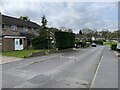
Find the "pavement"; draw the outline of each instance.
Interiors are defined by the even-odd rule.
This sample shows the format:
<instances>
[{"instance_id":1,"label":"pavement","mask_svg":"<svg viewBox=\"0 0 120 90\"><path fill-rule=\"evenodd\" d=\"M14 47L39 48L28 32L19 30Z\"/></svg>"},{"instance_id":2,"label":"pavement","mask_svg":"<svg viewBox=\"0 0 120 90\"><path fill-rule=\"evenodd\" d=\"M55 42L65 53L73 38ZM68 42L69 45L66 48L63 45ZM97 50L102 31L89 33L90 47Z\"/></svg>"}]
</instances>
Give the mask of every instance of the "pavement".
<instances>
[{"instance_id":1,"label":"pavement","mask_svg":"<svg viewBox=\"0 0 120 90\"><path fill-rule=\"evenodd\" d=\"M101 64L99 68L99 72L98 70L97 75L95 79L94 86L93 88L108 88L106 87L113 88L117 88L118 86L118 57L116 57L116 56L113 52L112 53L110 49L105 48L105 51L104 49L103 55L101 60Z\"/></svg>"},{"instance_id":2,"label":"pavement","mask_svg":"<svg viewBox=\"0 0 120 90\"><path fill-rule=\"evenodd\" d=\"M1 65L2 67L2 87L5 88L89 88L92 86L91 85L95 88L103 88L101 87L109 88L113 87L118 88L118 74L117 69L118 71L117 60L118 60L115 55L115 54L110 51L106 46L97 46L97 47L81 49L76 49L69 51L58 53L51 54L44 56L37 57L24 59L18 61L6 63ZM99 70L97 70L97 69L99 65Z\"/></svg>"},{"instance_id":3,"label":"pavement","mask_svg":"<svg viewBox=\"0 0 120 90\"><path fill-rule=\"evenodd\" d=\"M22 58L10 57L0 55L0 64L2 64L12 62L24 59Z\"/></svg>"},{"instance_id":4,"label":"pavement","mask_svg":"<svg viewBox=\"0 0 120 90\"><path fill-rule=\"evenodd\" d=\"M114 51L115 55L120 59L120 52Z\"/></svg>"}]
</instances>

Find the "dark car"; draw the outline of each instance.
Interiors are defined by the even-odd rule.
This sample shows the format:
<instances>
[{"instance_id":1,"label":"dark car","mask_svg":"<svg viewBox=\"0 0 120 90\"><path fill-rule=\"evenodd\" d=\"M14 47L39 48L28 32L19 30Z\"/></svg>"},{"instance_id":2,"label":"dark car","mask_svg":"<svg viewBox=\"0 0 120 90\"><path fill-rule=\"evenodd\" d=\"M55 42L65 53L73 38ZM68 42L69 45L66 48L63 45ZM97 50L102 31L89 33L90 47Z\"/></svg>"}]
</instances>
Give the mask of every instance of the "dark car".
<instances>
[{"instance_id":1,"label":"dark car","mask_svg":"<svg viewBox=\"0 0 120 90\"><path fill-rule=\"evenodd\" d=\"M97 46L96 43L91 43L93 44L90 46L95 47Z\"/></svg>"},{"instance_id":2,"label":"dark car","mask_svg":"<svg viewBox=\"0 0 120 90\"><path fill-rule=\"evenodd\" d=\"M80 45L79 44L75 44L74 47L76 48L80 48Z\"/></svg>"}]
</instances>

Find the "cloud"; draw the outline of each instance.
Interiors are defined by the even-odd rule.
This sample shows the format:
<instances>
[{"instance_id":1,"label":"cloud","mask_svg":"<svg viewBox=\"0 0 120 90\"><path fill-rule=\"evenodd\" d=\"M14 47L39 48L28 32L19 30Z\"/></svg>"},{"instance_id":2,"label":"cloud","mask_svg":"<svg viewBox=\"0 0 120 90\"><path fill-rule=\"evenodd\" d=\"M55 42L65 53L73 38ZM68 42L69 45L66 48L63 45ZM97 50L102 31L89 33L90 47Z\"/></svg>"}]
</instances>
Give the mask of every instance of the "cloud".
<instances>
[{"instance_id":1,"label":"cloud","mask_svg":"<svg viewBox=\"0 0 120 90\"><path fill-rule=\"evenodd\" d=\"M29 16L29 17L31 20L36 22L40 24L40 19L41 21L42 14L45 14L48 20L48 26L60 28L58 27L62 27L71 28L75 30L74 32L78 32L81 28L86 28L101 29L106 28L111 30L113 29L117 29L118 26L117 25L118 14L117 7L117 2L80 2L34 2L30 0L29 2L24 2L20 0L16 2L15 0L12 0L12 2L5 0L5 1L1 3L2 9L1 8L2 13L8 15L17 17L22 16Z\"/></svg>"}]
</instances>

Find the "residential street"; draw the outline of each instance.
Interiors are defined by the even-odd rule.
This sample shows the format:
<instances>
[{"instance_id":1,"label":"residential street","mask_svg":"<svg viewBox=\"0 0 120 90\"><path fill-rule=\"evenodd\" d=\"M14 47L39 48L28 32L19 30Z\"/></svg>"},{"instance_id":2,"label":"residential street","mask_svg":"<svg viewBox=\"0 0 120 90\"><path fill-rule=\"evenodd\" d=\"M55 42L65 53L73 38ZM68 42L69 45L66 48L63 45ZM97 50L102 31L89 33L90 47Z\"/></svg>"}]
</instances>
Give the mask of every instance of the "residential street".
<instances>
[{"instance_id":1,"label":"residential street","mask_svg":"<svg viewBox=\"0 0 120 90\"><path fill-rule=\"evenodd\" d=\"M70 51L66 51L59 53L50 54L45 56L30 58L13 62L7 63L2 65L2 87L5 88L91 88L89 87L96 88L118 88L118 59L115 55L115 54L110 51L108 47L104 46L96 46L98 47L93 47L82 49L75 49ZM97 72L97 68L99 64L99 69ZM100 64L99 62L100 60Z\"/></svg>"}]
</instances>

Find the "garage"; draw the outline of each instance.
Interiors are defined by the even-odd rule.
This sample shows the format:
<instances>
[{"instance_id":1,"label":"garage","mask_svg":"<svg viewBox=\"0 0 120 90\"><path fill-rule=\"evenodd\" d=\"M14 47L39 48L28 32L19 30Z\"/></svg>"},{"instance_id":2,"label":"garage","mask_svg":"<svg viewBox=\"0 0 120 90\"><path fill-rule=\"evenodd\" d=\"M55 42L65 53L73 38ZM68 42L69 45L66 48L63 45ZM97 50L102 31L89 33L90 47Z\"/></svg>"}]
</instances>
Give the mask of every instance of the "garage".
<instances>
[{"instance_id":1,"label":"garage","mask_svg":"<svg viewBox=\"0 0 120 90\"><path fill-rule=\"evenodd\" d=\"M18 50L22 50L27 48L27 41L26 37L22 36L4 36L2 40L2 51L9 51Z\"/></svg>"}]
</instances>

